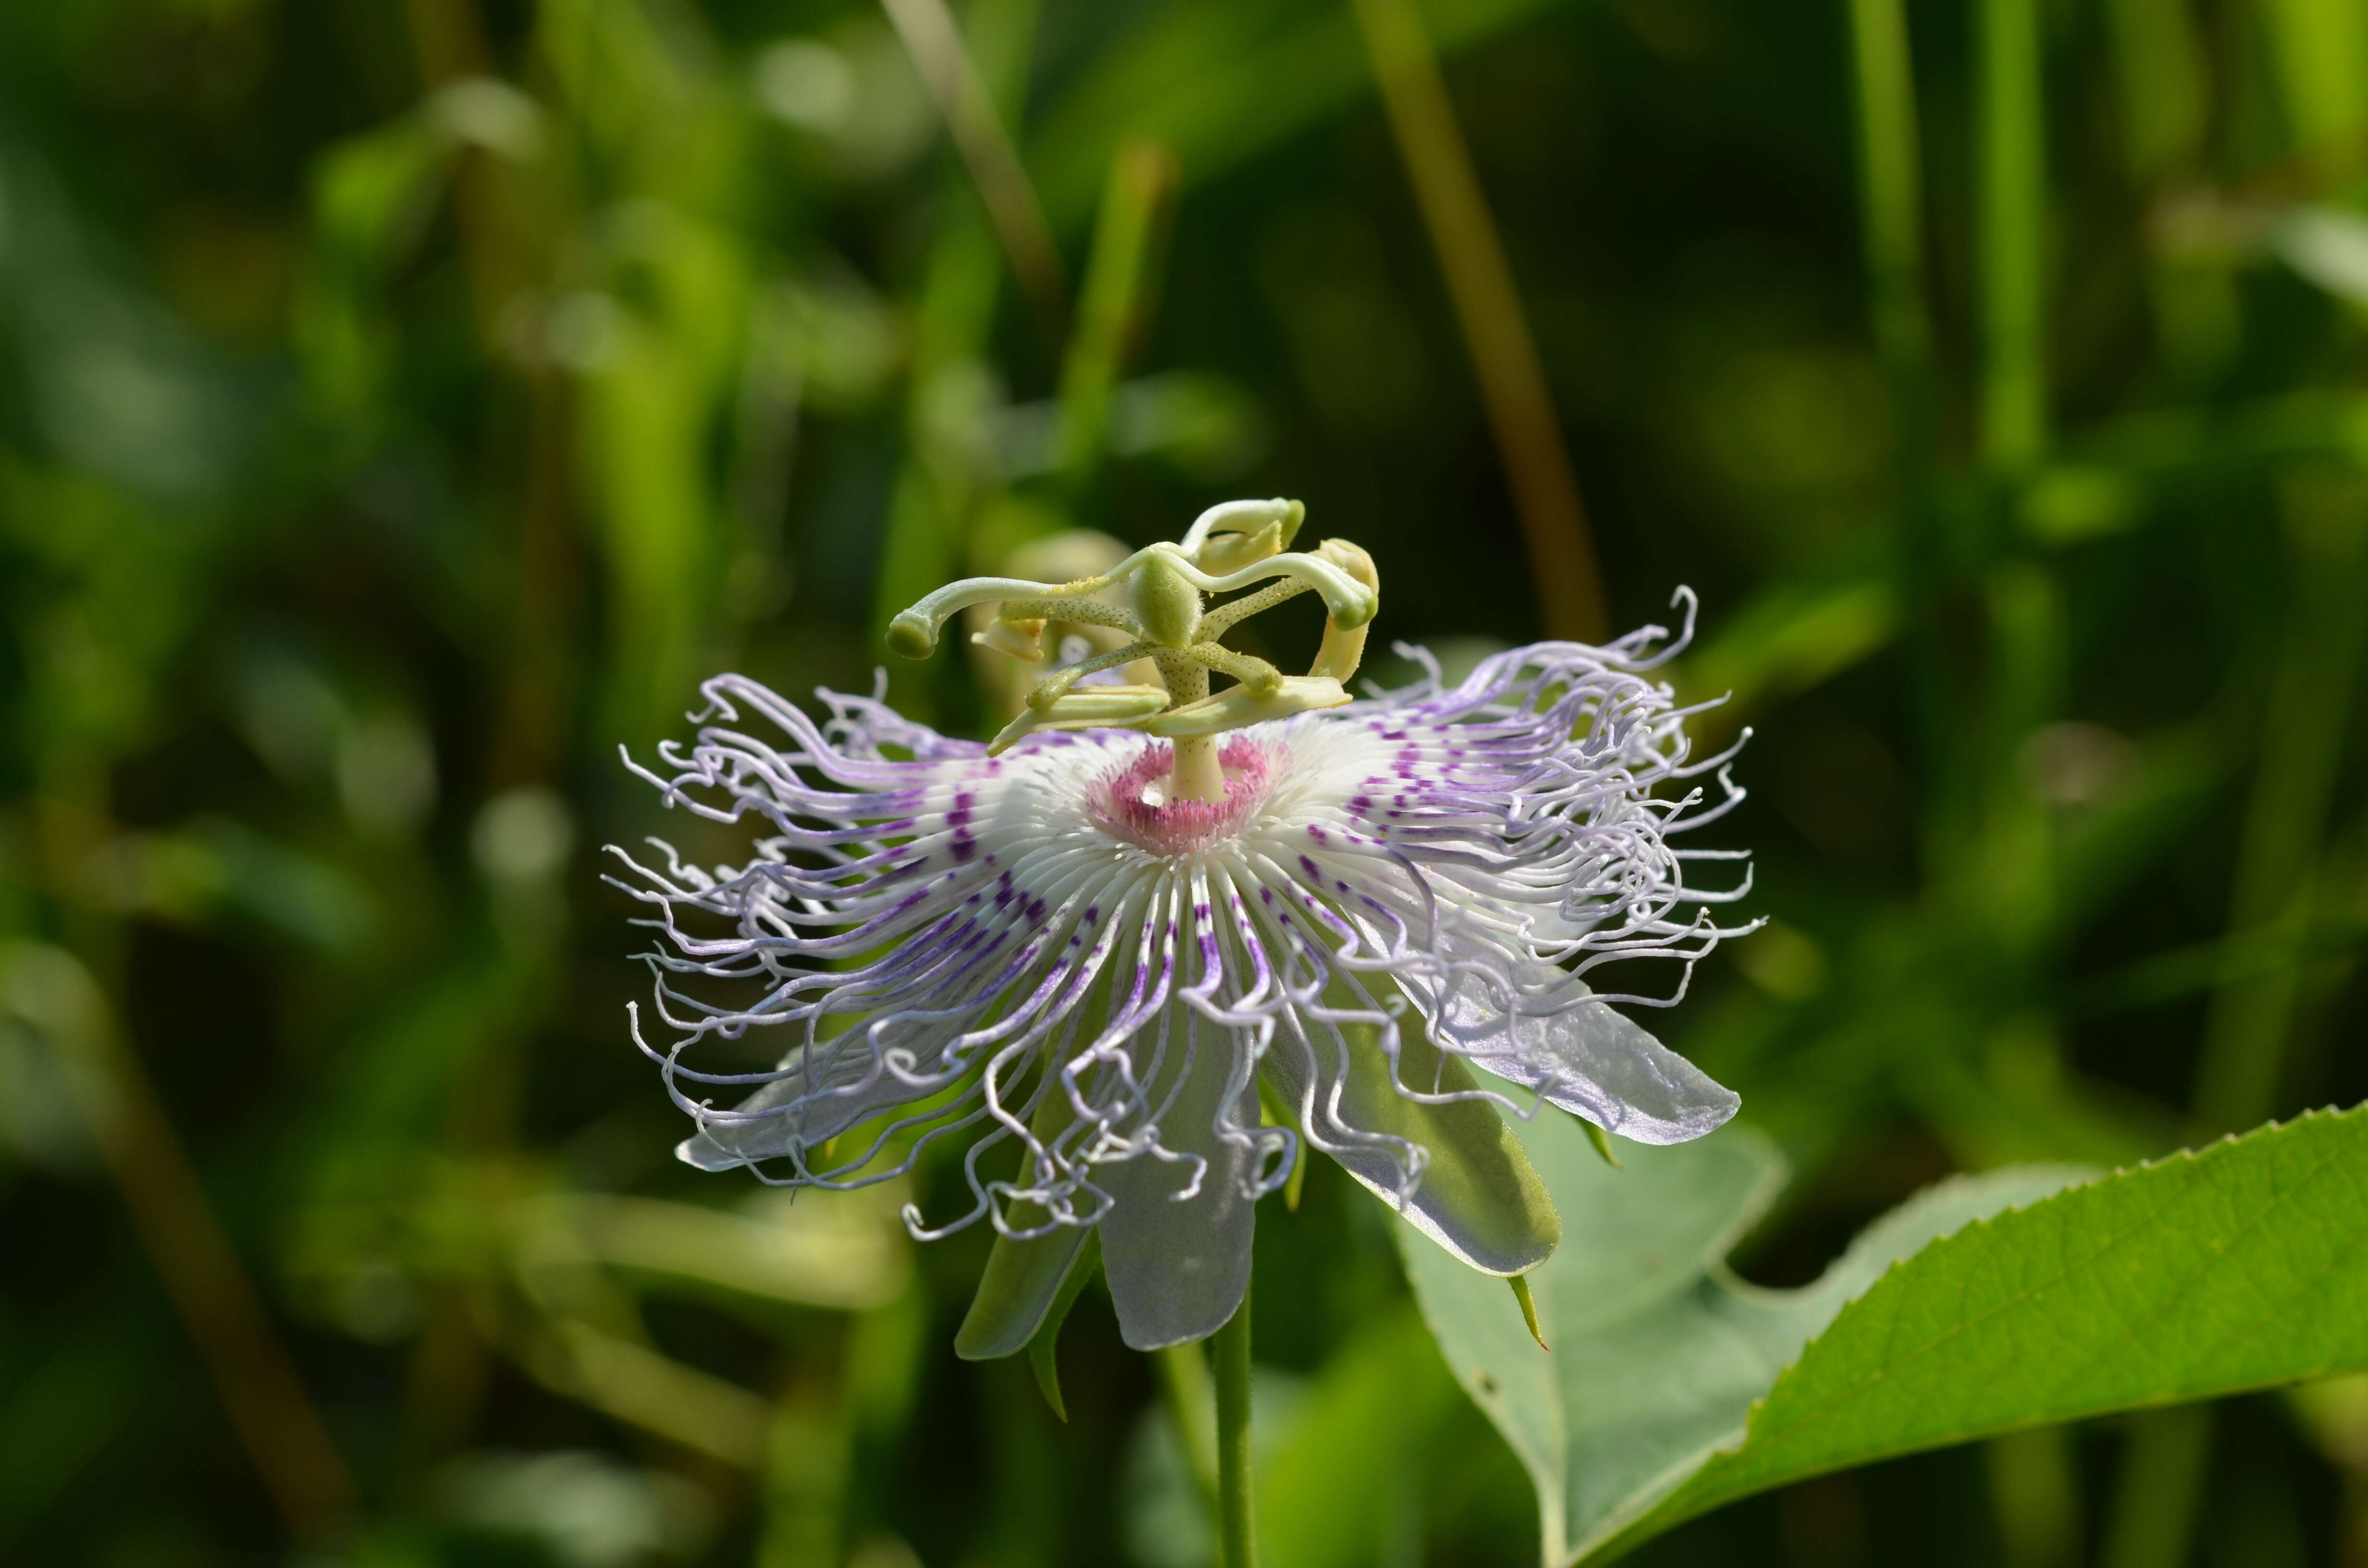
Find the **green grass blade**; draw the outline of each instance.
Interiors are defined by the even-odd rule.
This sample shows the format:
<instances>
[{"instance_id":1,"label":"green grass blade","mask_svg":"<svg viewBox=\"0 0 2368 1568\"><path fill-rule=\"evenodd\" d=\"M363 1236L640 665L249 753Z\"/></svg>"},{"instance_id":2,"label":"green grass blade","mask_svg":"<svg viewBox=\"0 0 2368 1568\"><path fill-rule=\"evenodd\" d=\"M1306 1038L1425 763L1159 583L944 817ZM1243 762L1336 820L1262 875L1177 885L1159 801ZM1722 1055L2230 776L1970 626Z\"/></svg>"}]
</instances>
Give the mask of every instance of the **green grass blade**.
<instances>
[{"instance_id":1,"label":"green grass blade","mask_svg":"<svg viewBox=\"0 0 2368 1568\"><path fill-rule=\"evenodd\" d=\"M2174 171L2196 154L2207 124L2209 103L2204 59L2185 6L2179 0L2110 0L2104 9L2120 113L2124 154L2130 173L2143 186Z\"/></svg>"},{"instance_id":2,"label":"green grass blade","mask_svg":"<svg viewBox=\"0 0 2368 1568\"><path fill-rule=\"evenodd\" d=\"M1124 142L1146 136L1176 152L1188 181L1210 181L1359 102L1373 86L1348 6L1327 4L1281 4L1276 0L1212 0L1207 4L1159 7L1094 60L1048 105L1026 151L1054 229L1071 233L1089 215L1110 155ZM1464 0L1423 7L1430 37L1443 57L1478 45L1553 7L1555 0Z\"/></svg>"},{"instance_id":3,"label":"green grass blade","mask_svg":"<svg viewBox=\"0 0 2368 1568\"><path fill-rule=\"evenodd\" d=\"M2338 169L2357 152L2342 144L2357 138L2368 118L2368 13L2351 0L2269 0L2260 8L2290 136L2297 149Z\"/></svg>"},{"instance_id":4,"label":"green grass blade","mask_svg":"<svg viewBox=\"0 0 2368 1568\"><path fill-rule=\"evenodd\" d=\"M2037 458L2044 443L2046 416L2044 335L2045 184L2041 35L2036 0L1980 0L1973 14L1978 83L1976 108L1978 258L1982 349L1980 447L1984 460L2000 468L2019 468Z\"/></svg>"},{"instance_id":5,"label":"green grass blade","mask_svg":"<svg viewBox=\"0 0 2368 1568\"><path fill-rule=\"evenodd\" d=\"M2254 1123L2273 1112L2291 1022L2301 1000L2302 964L2314 918L2313 883L2332 805L2347 717L2368 624L2360 614L2361 592L2368 577L2368 491L2356 475L2337 473L2292 480L2285 499L2295 603L2265 708L2261 759L2246 819L2228 924L2231 938L2261 940L2290 954L2286 962L2247 970L2232 965L2222 980L2206 1030L2192 1113L2201 1136Z\"/></svg>"},{"instance_id":6,"label":"green grass blade","mask_svg":"<svg viewBox=\"0 0 2368 1568\"><path fill-rule=\"evenodd\" d=\"M1931 403L1930 318L1925 279L1920 141L1907 29L1902 0L1850 0L1861 237L1876 346L1893 390L1896 460L1904 472L1919 468L1930 457Z\"/></svg>"},{"instance_id":7,"label":"green grass blade","mask_svg":"<svg viewBox=\"0 0 2368 1568\"><path fill-rule=\"evenodd\" d=\"M1175 159L1156 143L1136 142L1121 149L1112 161L1080 298L1077 323L1064 362L1059 390L1059 470L1064 485L1074 497L1089 486L1105 450L1112 396L1125 357L1149 309L1152 283L1158 270L1161 232L1178 174Z\"/></svg>"}]
</instances>

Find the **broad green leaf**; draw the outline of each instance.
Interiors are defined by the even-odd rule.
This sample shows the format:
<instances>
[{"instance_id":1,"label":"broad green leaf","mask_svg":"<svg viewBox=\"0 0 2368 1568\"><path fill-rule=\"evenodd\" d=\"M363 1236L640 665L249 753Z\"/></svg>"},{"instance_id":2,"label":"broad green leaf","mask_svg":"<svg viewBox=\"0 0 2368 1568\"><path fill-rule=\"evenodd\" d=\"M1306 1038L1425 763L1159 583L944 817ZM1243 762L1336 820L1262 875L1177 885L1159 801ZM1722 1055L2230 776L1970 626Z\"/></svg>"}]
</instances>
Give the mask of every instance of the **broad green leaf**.
<instances>
[{"instance_id":1,"label":"broad green leaf","mask_svg":"<svg viewBox=\"0 0 2368 1568\"><path fill-rule=\"evenodd\" d=\"M1560 1564L1617 1552L1710 1507L1803 1477L1907 1451L2114 1411L2199 1399L2368 1365L2368 1112L2323 1113L2054 1192L2077 1173L2039 1167L1943 1183L1872 1227L1823 1279L1802 1291L1765 1291L1734 1282L1716 1261L1765 1202L1777 1179L1773 1153L1750 1134L1724 1133L1692 1145L1630 1153L1627 1197L1575 1133L1542 1122L1526 1139L1566 1220L1565 1248L1531 1278L1554 1351L1550 1370L1497 1291L1465 1286L1404 1247L1425 1312L1454 1369L1538 1480L1547 1561Z\"/></svg>"},{"instance_id":2,"label":"broad green leaf","mask_svg":"<svg viewBox=\"0 0 2368 1568\"><path fill-rule=\"evenodd\" d=\"M1754 1413L1746 1444L1713 1460L1623 1538L1622 1546L1727 1501L1814 1473L2009 1430L2286 1383L2368 1366L2368 1109L2315 1113L2095 1181L1947 1237L1880 1281L1809 1346Z\"/></svg>"},{"instance_id":3,"label":"broad green leaf","mask_svg":"<svg viewBox=\"0 0 2368 1568\"><path fill-rule=\"evenodd\" d=\"M1821 1280L1798 1291L1762 1290L1733 1278L1722 1259L1764 1211L1784 1182L1781 1156L1761 1133L1735 1127L1686 1145L1627 1147L1621 1168L1607 1166L1574 1119L1544 1110L1521 1135L1564 1219L1564 1240L1553 1258L1527 1276L1550 1353L1532 1341L1517 1301L1495 1279L1473 1273L1405 1229L1400 1246L1425 1317L1457 1378L1503 1434L1536 1483L1546 1561L1570 1562L1641 1516L1719 1451L1740 1442L1750 1409L1805 1343L1893 1261L1977 1216L2052 1192L2080 1174L2066 1167L2031 1168L1943 1183L1873 1227Z\"/></svg>"}]
</instances>

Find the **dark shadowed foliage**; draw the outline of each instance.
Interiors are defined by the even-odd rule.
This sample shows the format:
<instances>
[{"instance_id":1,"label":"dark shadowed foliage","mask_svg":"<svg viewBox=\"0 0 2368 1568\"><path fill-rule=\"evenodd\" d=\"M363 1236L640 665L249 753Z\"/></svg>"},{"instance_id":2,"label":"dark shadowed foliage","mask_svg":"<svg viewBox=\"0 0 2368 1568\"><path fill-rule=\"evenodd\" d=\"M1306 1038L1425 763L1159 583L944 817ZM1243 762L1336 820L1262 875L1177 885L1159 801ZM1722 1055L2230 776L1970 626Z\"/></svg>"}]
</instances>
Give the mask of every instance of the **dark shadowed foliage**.
<instances>
[{"instance_id":1,"label":"dark shadowed foliage","mask_svg":"<svg viewBox=\"0 0 2368 1568\"><path fill-rule=\"evenodd\" d=\"M732 833L687 826L617 764L682 733L701 676L731 667L788 693L871 688L887 617L926 590L1077 526L1145 544L1226 496L1287 494L1372 551L1390 588L1373 649L1418 641L1455 669L1502 645L1666 620L1679 584L1702 596L1701 638L1673 676L1717 746L1753 728L1718 844L1755 849L1760 935L1722 948L1656 1029L1743 1097L1747 1158L1793 1172L1731 1256L1750 1281L1805 1286L1870 1219L1947 1175L2027 1162L2116 1166L2368 1092L2368 805L2360 705L2368 572L2368 9L2324 0L8 0L0 37L0 1559L21 1563L1201 1567L1215 1538L1162 1388L1190 1409L1197 1362L1133 1355L1092 1288L1060 1341L1061 1421L1022 1358L967 1364L951 1348L989 1238L910 1244L896 1211L962 1189L950 1161L865 1195L798 1199L673 1160L684 1126L624 1031L644 942L598 851L662 831L710 863L745 852ZM2257 1565L2368 1562L2368 1379L2013 1434L1796 1483L1694 1518L1641 1549L1645 1563ZM1281 1567L1535 1562L1541 1528L1528 1475L1424 1334L1383 1206L1323 1163L1258 1231L1261 1528ZM991 733L997 695L959 657L890 670L896 704L953 733ZM1304 662L1314 619L1263 651Z\"/></svg>"}]
</instances>

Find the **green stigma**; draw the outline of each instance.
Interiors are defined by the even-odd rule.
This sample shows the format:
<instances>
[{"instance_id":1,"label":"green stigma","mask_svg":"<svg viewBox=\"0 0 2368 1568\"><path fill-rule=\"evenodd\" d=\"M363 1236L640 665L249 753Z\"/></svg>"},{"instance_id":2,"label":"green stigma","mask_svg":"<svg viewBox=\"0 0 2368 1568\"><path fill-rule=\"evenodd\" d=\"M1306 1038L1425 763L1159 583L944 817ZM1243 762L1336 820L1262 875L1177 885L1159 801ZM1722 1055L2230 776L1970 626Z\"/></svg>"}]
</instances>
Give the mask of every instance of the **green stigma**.
<instances>
[{"instance_id":1,"label":"green stigma","mask_svg":"<svg viewBox=\"0 0 2368 1568\"><path fill-rule=\"evenodd\" d=\"M926 657L936 648L944 620L965 608L993 604L994 619L973 642L1022 662L1042 663L1046 622L1061 620L1113 628L1130 639L1124 645L1057 669L1030 690L1020 713L989 744L993 756L1036 730L1129 729L1169 739L1175 744L1175 798L1222 799L1225 788L1214 738L1235 728L1350 701L1345 684L1359 665L1367 629L1378 608L1378 575L1369 554L1346 540L1326 540L1314 551L1290 551L1305 514L1301 502L1279 499L1228 503L1203 513L1181 540L1140 550L1104 574L1057 585L999 577L970 578L941 588L894 617L885 635L890 650L905 658ZM1311 592L1320 597L1327 614L1324 641L1307 675L1292 676L1265 660L1224 647L1223 634L1249 617ZM1079 684L1089 676L1142 661L1155 666L1156 682ZM1233 684L1212 694L1211 676L1224 676ZM1103 597L1113 587L1124 594L1122 606ZM1235 596L1210 608L1210 596Z\"/></svg>"}]
</instances>

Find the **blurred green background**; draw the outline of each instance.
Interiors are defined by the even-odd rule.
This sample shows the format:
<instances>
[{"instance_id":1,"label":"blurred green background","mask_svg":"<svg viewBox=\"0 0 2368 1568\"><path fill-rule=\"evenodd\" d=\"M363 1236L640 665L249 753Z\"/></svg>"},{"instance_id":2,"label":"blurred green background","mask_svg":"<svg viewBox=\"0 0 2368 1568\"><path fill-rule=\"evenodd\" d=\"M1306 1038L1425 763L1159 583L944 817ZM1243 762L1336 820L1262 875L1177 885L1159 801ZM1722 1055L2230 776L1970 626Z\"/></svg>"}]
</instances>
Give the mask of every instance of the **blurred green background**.
<instances>
[{"instance_id":1,"label":"blurred green background","mask_svg":"<svg viewBox=\"0 0 2368 1568\"><path fill-rule=\"evenodd\" d=\"M1445 653L1661 619L1679 582L1703 596L1702 640L1676 674L1715 743L1756 726L1721 844L1754 847L1767 932L1721 951L1657 1028L1741 1093L1798 1174L1742 1265L1770 1284L1809 1278L1862 1221L1944 1172L2035 1157L2118 1163L2367 1090L2368 804L2355 705L2368 600L2368 7L2343 0L9 0L0 21L0 1549L12 1564L1202 1564L1211 1535L1146 1363L1089 1292L1063 1340L1064 1426L1018 1362L962 1365L950 1346L985 1244L908 1244L885 1196L800 1201L671 1162L680 1123L623 1033L637 944L597 849L661 831L709 860L734 855L625 777L724 666L783 688L869 687L885 610L1065 526L1149 542L1218 498L1288 494L1381 562L1383 632ZM1739 1505L1647 1548L1649 1563L2368 1563L2368 1391L2341 1384L1899 1460ZM1258 1244L1264 1511L1281 1566L1534 1562L1528 1486L1415 1324L1382 1210L1323 1164ZM894 673L906 710L975 734L990 702L955 657Z\"/></svg>"}]
</instances>

